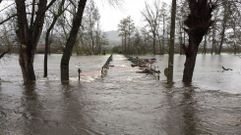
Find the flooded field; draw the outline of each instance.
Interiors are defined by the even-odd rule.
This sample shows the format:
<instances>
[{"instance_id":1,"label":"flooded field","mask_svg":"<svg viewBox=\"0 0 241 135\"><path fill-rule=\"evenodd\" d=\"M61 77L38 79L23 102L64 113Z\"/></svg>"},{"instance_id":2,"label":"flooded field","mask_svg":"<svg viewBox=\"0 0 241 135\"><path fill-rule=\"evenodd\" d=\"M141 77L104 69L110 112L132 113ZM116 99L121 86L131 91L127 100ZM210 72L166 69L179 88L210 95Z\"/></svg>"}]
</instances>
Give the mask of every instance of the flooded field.
<instances>
[{"instance_id":1,"label":"flooded field","mask_svg":"<svg viewBox=\"0 0 241 135\"><path fill-rule=\"evenodd\" d=\"M130 67L131 63L122 55L114 55L110 68L106 77L100 78L100 71L101 67L105 62L109 55L103 56L72 56L70 64L70 85L66 86L60 84L60 66L59 66L61 55L51 55L49 59L49 78L43 79L43 55L36 55L35 62L35 68L37 79L36 85L32 86L23 86L22 78L17 55L10 55L0 61L0 75L1 79L0 88L0 135L184 135L207 134L235 135L241 134L241 57L233 55L212 56L210 55L198 55L192 86L184 87L181 81L185 58L184 56L175 55L175 61L174 78L175 82L173 86L168 86L165 82L165 77L162 72L167 66L167 55L163 56L156 56L158 65L161 71L161 80L156 80L152 75L140 74L136 73L139 69ZM78 81L77 72L77 67L82 69L80 82ZM227 71L223 72L221 66L234 69L231 71ZM142 56L145 57L153 57L151 56Z\"/></svg>"}]
</instances>

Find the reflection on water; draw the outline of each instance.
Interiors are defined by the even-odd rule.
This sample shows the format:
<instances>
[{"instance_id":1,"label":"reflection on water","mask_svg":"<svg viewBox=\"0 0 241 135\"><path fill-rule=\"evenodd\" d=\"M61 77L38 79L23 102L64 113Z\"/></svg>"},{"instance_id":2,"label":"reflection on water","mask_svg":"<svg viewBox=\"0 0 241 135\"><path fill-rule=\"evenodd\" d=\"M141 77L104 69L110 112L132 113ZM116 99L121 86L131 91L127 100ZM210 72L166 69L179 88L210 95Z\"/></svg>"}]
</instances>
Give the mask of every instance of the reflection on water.
<instances>
[{"instance_id":1,"label":"reflection on water","mask_svg":"<svg viewBox=\"0 0 241 135\"><path fill-rule=\"evenodd\" d=\"M41 114L43 109L44 109L39 100L38 94L37 94L35 90L36 88L34 84L30 85L28 85L24 86L23 96L21 100L22 113L22 117L23 121L24 131L23 129L24 134L34 134L35 130L38 130L39 125L43 124L43 117Z\"/></svg>"},{"instance_id":2,"label":"reflection on water","mask_svg":"<svg viewBox=\"0 0 241 135\"><path fill-rule=\"evenodd\" d=\"M195 116L195 110L196 112L194 105L195 107L195 99L193 99L193 95L194 91L191 87L187 89L186 88L183 94L183 101L182 99L181 104L183 104L183 109L182 107L183 113L183 118L184 126L183 130L184 134L195 134L197 133L196 128L196 122L198 122L198 120Z\"/></svg>"},{"instance_id":3,"label":"reflection on water","mask_svg":"<svg viewBox=\"0 0 241 135\"><path fill-rule=\"evenodd\" d=\"M34 64L38 80L35 85L26 86L22 86L21 72L17 64L17 56L10 56L0 63L0 75L2 79L0 86L0 135L8 134L27 135L35 134L40 135L60 135L73 134L90 135L115 134L120 135L124 134L137 135L141 134L150 135L158 135L181 134L185 135L202 134L241 134L241 94L239 81L241 77L240 71L241 61L239 57L231 55L217 56L205 55L207 56L198 55L194 78L193 86L182 86L181 79L185 57L177 55L175 57L175 77L176 82L172 85L166 85L164 74L161 78L161 81L157 81L151 76L143 74L136 74L137 68L131 68L130 63L123 55L114 55L112 64L115 66L110 68L105 78L100 78L100 68L105 62L108 56L75 56L71 59L70 66L70 74L71 80L70 85L61 85L59 78L59 65L60 55L51 55L50 59L49 76L46 80L42 78L42 64L39 62ZM162 72L167 65L167 56L155 56L158 60L158 65ZM83 72L81 82L77 82L77 68L81 68ZM222 72L221 65L234 69L233 71ZM42 55L37 55L35 61L42 61Z\"/></svg>"}]
</instances>

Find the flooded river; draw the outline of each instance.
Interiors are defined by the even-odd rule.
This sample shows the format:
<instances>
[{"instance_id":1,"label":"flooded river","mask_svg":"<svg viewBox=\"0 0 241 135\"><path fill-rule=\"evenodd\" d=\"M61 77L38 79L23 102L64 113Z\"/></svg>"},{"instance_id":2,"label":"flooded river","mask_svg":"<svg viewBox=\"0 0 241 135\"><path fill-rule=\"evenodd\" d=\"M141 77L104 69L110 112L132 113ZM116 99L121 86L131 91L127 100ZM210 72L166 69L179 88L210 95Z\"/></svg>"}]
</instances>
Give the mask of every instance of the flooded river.
<instances>
[{"instance_id":1,"label":"flooded river","mask_svg":"<svg viewBox=\"0 0 241 135\"><path fill-rule=\"evenodd\" d=\"M173 86L168 86L165 82L163 71L167 64L167 55L163 56L156 56L158 65L161 71L161 80L156 80L152 75L140 74L136 73L139 69L130 67L131 63L122 55L114 55L110 68L107 75L103 78L100 77L100 71L101 67L105 62L109 55L103 56L72 56L70 64L70 85L66 86L60 84L60 70L59 66L61 55L51 55L49 58L49 78L43 79L43 55L36 55L35 62L35 68L37 79L36 85L28 86L23 86L22 78L17 55L10 55L0 61L0 75L1 79L0 88L0 135L188 135L205 134L236 135L241 134L241 57L233 55L212 56L210 55L198 55L192 86L186 87L181 83L183 66L186 57L175 55L175 61L174 78L175 82ZM78 67L82 69L81 78L81 82L78 81L77 72ZM231 71L227 71L223 72L221 66L234 69Z\"/></svg>"}]
</instances>

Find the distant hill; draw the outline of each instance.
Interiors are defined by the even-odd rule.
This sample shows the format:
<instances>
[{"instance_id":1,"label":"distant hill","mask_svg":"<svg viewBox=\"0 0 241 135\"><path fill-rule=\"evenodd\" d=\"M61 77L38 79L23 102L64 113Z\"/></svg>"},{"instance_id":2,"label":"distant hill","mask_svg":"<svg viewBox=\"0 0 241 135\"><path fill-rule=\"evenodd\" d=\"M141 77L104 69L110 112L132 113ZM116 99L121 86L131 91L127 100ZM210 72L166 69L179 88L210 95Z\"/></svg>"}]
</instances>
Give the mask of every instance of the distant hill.
<instances>
[{"instance_id":1,"label":"distant hill","mask_svg":"<svg viewBox=\"0 0 241 135\"><path fill-rule=\"evenodd\" d=\"M108 47L109 45L109 47L113 47L117 46L121 44L121 38L117 35L119 35L118 31L107 31L105 32L104 32L109 43Z\"/></svg>"}]
</instances>

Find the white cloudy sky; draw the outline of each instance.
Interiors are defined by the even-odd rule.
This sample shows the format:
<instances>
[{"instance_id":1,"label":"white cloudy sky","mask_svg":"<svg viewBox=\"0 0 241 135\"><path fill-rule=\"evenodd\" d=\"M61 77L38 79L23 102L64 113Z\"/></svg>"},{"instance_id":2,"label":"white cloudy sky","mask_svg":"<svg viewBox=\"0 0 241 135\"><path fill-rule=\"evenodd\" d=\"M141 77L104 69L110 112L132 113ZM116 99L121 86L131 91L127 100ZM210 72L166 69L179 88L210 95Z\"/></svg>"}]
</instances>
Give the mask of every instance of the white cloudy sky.
<instances>
[{"instance_id":1,"label":"white cloudy sky","mask_svg":"<svg viewBox=\"0 0 241 135\"><path fill-rule=\"evenodd\" d=\"M144 9L145 5L145 1L146 1L151 4L153 4L155 0L122 0L122 1L119 6L113 6L108 3L107 0L95 0L99 8L101 16L101 27L104 31L117 30L118 28L117 29L118 24L122 18L129 16L131 16L134 21L135 24L140 27L142 24L143 26L143 18L141 14L141 11ZM171 0L160 0L160 4L161 2L165 2L169 4L171 3Z\"/></svg>"},{"instance_id":2,"label":"white cloudy sky","mask_svg":"<svg viewBox=\"0 0 241 135\"><path fill-rule=\"evenodd\" d=\"M107 1L111 1L109 0L94 0L96 3L99 9L101 17L101 26L102 30L107 31L113 30L117 30L118 29L118 25L121 19L125 18L123 17L131 16L134 21L134 22L137 27L141 27L143 24L143 18L141 14L141 12L145 7L145 1L151 5L153 4L155 0L119 0L117 1L121 1L118 6L116 5L112 5ZM7 5L11 4L11 3L15 1L11 0L3 0L3 1L0 6L0 9L2 9ZM159 0L161 4L161 2L165 2L169 4L171 3L171 0Z\"/></svg>"}]
</instances>

